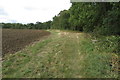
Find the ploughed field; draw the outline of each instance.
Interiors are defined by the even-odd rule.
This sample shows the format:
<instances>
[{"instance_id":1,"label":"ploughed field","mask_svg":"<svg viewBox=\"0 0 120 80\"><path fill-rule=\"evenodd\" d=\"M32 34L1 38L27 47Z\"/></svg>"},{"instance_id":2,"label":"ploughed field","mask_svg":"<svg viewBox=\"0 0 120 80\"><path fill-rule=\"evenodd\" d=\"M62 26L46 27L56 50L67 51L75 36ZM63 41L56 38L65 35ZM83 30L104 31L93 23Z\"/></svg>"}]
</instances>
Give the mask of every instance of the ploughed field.
<instances>
[{"instance_id":1,"label":"ploughed field","mask_svg":"<svg viewBox=\"0 0 120 80\"><path fill-rule=\"evenodd\" d=\"M21 29L22 30L18 29L3 29L2 32L2 51L3 55L10 53L14 53L24 48L25 48L26 45L28 45L33 42L40 40L41 38L50 34L51 33L46 31L40 30L31 30L23 29L25 30Z\"/></svg>"}]
</instances>

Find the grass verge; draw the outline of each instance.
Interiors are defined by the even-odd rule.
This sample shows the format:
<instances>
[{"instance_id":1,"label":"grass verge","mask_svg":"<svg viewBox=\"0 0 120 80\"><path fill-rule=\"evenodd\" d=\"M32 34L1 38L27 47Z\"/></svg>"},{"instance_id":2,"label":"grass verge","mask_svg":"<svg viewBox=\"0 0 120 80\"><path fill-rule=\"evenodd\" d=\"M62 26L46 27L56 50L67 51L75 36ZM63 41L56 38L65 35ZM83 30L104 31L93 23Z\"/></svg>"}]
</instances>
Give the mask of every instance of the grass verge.
<instances>
[{"instance_id":1,"label":"grass verge","mask_svg":"<svg viewBox=\"0 0 120 80\"><path fill-rule=\"evenodd\" d=\"M84 56L84 61L82 62L83 68L82 66L83 70L82 68L83 75L86 79L86 77L89 78L97 78L95 77L100 78L118 78L118 54L119 53L115 50L117 50L118 46L118 40L119 38L114 36L110 36L104 37L106 36L102 37L96 38L96 40L93 39L93 37L87 36L88 37L84 37L86 38L82 40L80 44L81 44L80 48L82 53L85 57ZM116 53L115 53L116 51L118 53Z\"/></svg>"}]
</instances>

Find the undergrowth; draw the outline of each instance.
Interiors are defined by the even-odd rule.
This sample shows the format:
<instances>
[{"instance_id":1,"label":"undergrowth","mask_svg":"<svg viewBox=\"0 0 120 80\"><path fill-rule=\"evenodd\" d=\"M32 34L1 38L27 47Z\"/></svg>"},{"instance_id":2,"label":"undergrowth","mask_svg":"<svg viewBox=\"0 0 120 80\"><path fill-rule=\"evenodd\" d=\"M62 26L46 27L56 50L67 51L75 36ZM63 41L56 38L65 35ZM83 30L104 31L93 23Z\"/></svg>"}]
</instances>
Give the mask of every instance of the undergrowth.
<instances>
[{"instance_id":1,"label":"undergrowth","mask_svg":"<svg viewBox=\"0 0 120 80\"><path fill-rule=\"evenodd\" d=\"M84 59L83 64L82 62L83 66L83 70L82 68L83 71L81 71L85 73L83 75L84 77L93 78L117 78L118 76L118 58L119 50L120 50L118 46L120 38L119 36L102 36L98 38L96 37L93 38L93 37L94 36L90 37L90 35L84 38L87 38L82 40L84 41L81 41L81 48L80 46L82 54L85 56Z\"/></svg>"}]
</instances>

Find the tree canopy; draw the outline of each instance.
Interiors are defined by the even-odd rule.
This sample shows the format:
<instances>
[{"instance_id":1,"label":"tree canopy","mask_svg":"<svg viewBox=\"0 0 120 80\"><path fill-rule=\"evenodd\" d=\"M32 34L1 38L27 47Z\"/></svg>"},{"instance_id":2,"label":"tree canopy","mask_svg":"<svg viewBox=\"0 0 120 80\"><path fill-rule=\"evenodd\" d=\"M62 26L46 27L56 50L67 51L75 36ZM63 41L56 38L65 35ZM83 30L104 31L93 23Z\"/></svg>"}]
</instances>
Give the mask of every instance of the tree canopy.
<instances>
[{"instance_id":1,"label":"tree canopy","mask_svg":"<svg viewBox=\"0 0 120 80\"><path fill-rule=\"evenodd\" d=\"M99 34L105 35L120 34L120 7L119 3L96 3L92 2L90 3L72 3L72 5L69 10L65 10L61 11L58 15L53 18L53 20L51 28L58 29L64 29L75 30L87 32L91 32Z\"/></svg>"}]
</instances>

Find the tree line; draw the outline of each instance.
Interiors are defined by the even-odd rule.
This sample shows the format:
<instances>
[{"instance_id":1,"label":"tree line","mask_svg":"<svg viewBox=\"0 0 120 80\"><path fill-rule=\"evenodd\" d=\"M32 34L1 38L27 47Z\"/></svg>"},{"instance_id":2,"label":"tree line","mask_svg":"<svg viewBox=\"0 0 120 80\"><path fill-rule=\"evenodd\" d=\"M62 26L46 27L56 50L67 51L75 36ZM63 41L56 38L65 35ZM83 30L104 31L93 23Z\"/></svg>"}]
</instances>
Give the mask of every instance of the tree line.
<instances>
[{"instance_id":1,"label":"tree line","mask_svg":"<svg viewBox=\"0 0 120 80\"><path fill-rule=\"evenodd\" d=\"M53 21L51 25L51 28L56 29L63 29L74 30L88 32L92 32L96 34L108 35L112 35L116 34L120 35L120 3L97 3L91 2L93 3L72 3L72 5L69 10L65 10L61 11L58 15L53 18Z\"/></svg>"},{"instance_id":2,"label":"tree line","mask_svg":"<svg viewBox=\"0 0 120 80\"><path fill-rule=\"evenodd\" d=\"M2 27L2 28L6 28L17 29L50 29L51 23L53 21L49 21L45 22L41 23L43 22L36 22L35 24L33 23L24 24L20 23L1 23Z\"/></svg>"},{"instance_id":3,"label":"tree line","mask_svg":"<svg viewBox=\"0 0 120 80\"><path fill-rule=\"evenodd\" d=\"M26 24L14 23L1 23L3 24L3 28L7 28L22 29L59 29L70 30L74 30L86 32L91 32L96 34L109 35L120 35L120 2L118 3L109 3L111 2L103 3L99 3L91 2L89 3L72 3L72 5L69 10L65 10L61 11L57 16L56 14L53 18L53 21L48 21L43 23L41 22L36 22L35 24L31 23Z\"/></svg>"}]
</instances>

